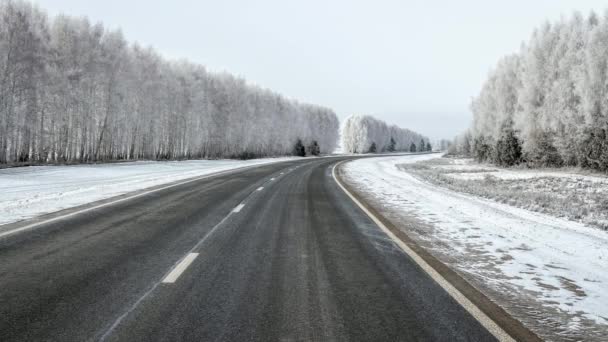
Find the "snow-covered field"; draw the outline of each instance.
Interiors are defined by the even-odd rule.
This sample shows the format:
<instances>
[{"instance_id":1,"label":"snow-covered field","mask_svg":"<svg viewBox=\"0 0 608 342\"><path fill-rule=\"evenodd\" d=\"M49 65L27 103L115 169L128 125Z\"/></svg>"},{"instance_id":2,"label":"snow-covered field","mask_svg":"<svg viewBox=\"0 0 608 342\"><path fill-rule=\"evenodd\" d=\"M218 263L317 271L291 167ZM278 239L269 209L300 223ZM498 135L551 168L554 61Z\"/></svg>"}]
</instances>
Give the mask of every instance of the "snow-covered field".
<instances>
[{"instance_id":1,"label":"snow-covered field","mask_svg":"<svg viewBox=\"0 0 608 342\"><path fill-rule=\"evenodd\" d=\"M412 156L363 159L347 163L344 168L346 180L360 190L365 198L399 226L406 227L407 233L439 258L459 272L481 290L547 340L605 340L608 329L608 232L579 223L459 192L428 183L398 165L424 161L428 162L438 155ZM470 168L464 163L449 167L465 169Z\"/></svg>"},{"instance_id":2,"label":"snow-covered field","mask_svg":"<svg viewBox=\"0 0 608 342\"><path fill-rule=\"evenodd\" d=\"M160 162L151 161L90 165L64 166L41 166L5 169L0 169L0 225L18 221L103 199L158 185L218 172L249 166L265 164L297 159L293 157L271 158L242 161L238 160L203 160Z\"/></svg>"},{"instance_id":3,"label":"snow-covered field","mask_svg":"<svg viewBox=\"0 0 608 342\"><path fill-rule=\"evenodd\" d=\"M565 178L575 180L583 180L597 183L608 184L608 177L599 173L592 172L566 168L560 169L552 169L502 168L487 164L480 164L469 158L443 158L439 159L434 159L432 163L425 164L447 171L445 173L454 178L473 180L479 180L484 178L490 176L505 180L520 179L530 179L544 177L548 177Z\"/></svg>"},{"instance_id":4,"label":"snow-covered field","mask_svg":"<svg viewBox=\"0 0 608 342\"><path fill-rule=\"evenodd\" d=\"M572 168L556 169L501 168L490 165L477 163L471 159L451 158L439 158L418 163L408 163L397 166L404 170L434 184L443 186L453 190L483 197L522 208L561 217L580 222L603 229L608 230L608 178L605 174Z\"/></svg>"}]
</instances>

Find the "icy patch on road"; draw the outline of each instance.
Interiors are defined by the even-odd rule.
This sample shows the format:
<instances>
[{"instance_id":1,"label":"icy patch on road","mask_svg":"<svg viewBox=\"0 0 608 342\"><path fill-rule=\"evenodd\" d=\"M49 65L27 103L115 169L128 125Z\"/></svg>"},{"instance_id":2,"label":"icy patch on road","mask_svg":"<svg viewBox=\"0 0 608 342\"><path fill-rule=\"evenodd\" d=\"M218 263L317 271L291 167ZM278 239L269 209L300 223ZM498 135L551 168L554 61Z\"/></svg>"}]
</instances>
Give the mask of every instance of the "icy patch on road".
<instances>
[{"instance_id":1,"label":"icy patch on road","mask_svg":"<svg viewBox=\"0 0 608 342\"><path fill-rule=\"evenodd\" d=\"M436 157L431 155L363 159L347 163L344 169L346 180L362 192L366 199L401 227L407 227L407 233L438 257L458 271L512 314L543 337L550 340L600 340L605 337L608 325L608 233L574 222L445 189L422 181L398 168L397 164L410 163ZM453 168L467 168L464 164Z\"/></svg>"},{"instance_id":2,"label":"icy patch on road","mask_svg":"<svg viewBox=\"0 0 608 342\"><path fill-rule=\"evenodd\" d=\"M155 186L185 179L238 168L299 159L291 157L269 158L243 161L237 160L203 160L160 162L151 161L89 165L65 166L40 166L4 169L0 169L0 225L18 221L92 202Z\"/></svg>"}]
</instances>

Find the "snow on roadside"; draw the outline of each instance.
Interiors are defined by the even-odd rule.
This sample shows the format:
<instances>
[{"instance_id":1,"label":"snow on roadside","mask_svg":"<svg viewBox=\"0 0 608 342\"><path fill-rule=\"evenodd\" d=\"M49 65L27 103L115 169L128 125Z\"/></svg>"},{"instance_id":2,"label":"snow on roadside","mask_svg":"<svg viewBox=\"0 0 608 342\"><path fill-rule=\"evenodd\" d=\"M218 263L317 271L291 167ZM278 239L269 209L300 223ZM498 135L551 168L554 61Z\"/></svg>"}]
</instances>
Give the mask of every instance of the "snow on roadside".
<instances>
[{"instance_id":1,"label":"snow on roadside","mask_svg":"<svg viewBox=\"0 0 608 342\"><path fill-rule=\"evenodd\" d=\"M453 190L493 200L514 206L579 222L608 231L608 178L605 174L572 168L551 169L501 168L490 165L476 163L471 159L449 158L439 158L415 163L398 164L397 167L427 182Z\"/></svg>"},{"instance_id":2,"label":"snow on roadside","mask_svg":"<svg viewBox=\"0 0 608 342\"><path fill-rule=\"evenodd\" d=\"M18 221L76 206L171 182L247 166L259 165L297 159L292 156L282 158L268 158L243 161L237 160L202 160L159 162L152 161L70 166L41 166L0 169L0 225Z\"/></svg>"},{"instance_id":3,"label":"snow on roadside","mask_svg":"<svg viewBox=\"0 0 608 342\"><path fill-rule=\"evenodd\" d=\"M454 178L475 180L482 179L487 176L492 176L502 180L510 180L527 179L547 177L563 178L577 180L582 180L597 183L608 184L608 177L598 173L582 174L580 170L556 169L519 169L515 168L509 169L501 168L489 165L479 164L470 159L459 159L445 158L451 162L450 164L442 164L434 165L443 170L448 172L447 175Z\"/></svg>"},{"instance_id":4,"label":"snow on roadside","mask_svg":"<svg viewBox=\"0 0 608 342\"><path fill-rule=\"evenodd\" d=\"M547 340L602 340L608 328L608 233L582 224L522 209L474 196L456 192L424 182L396 166L398 164L411 163L438 157L430 155L363 159L347 163L344 168L346 180L360 190L367 200L403 227L408 227L407 233L438 257L459 272L525 324Z\"/></svg>"}]
</instances>

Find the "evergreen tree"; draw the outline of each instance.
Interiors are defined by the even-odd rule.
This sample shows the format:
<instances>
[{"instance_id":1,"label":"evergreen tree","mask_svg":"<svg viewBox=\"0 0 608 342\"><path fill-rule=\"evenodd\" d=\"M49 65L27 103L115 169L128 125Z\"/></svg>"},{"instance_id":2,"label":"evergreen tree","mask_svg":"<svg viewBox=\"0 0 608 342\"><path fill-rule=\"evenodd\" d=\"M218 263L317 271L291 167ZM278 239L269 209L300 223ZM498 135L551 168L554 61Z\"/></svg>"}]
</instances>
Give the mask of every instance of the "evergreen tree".
<instances>
[{"instance_id":1,"label":"evergreen tree","mask_svg":"<svg viewBox=\"0 0 608 342\"><path fill-rule=\"evenodd\" d=\"M426 151L431 152L432 150L432 146L430 142L431 141L427 142L426 149Z\"/></svg>"},{"instance_id":2,"label":"evergreen tree","mask_svg":"<svg viewBox=\"0 0 608 342\"><path fill-rule=\"evenodd\" d=\"M426 149L426 144L424 140L425 139L421 139L420 144L418 146L418 152L424 152Z\"/></svg>"},{"instance_id":3,"label":"evergreen tree","mask_svg":"<svg viewBox=\"0 0 608 342\"><path fill-rule=\"evenodd\" d=\"M474 158L479 162L485 162L491 157L492 153L492 146L489 144L484 136L479 136L474 139L472 149L472 153Z\"/></svg>"},{"instance_id":4,"label":"evergreen tree","mask_svg":"<svg viewBox=\"0 0 608 342\"><path fill-rule=\"evenodd\" d=\"M584 136L583 142L579 148L578 154L579 164L583 167L594 168L603 171L608 171L608 129L604 128L597 128L593 129L586 129L583 134Z\"/></svg>"},{"instance_id":5,"label":"evergreen tree","mask_svg":"<svg viewBox=\"0 0 608 342\"><path fill-rule=\"evenodd\" d=\"M316 140L313 140L311 144L309 145L308 150L309 155L318 156L320 155L320 147L317 142Z\"/></svg>"},{"instance_id":6,"label":"evergreen tree","mask_svg":"<svg viewBox=\"0 0 608 342\"><path fill-rule=\"evenodd\" d=\"M390 141L387 150L389 152L395 152L396 146L396 142L392 136L390 139Z\"/></svg>"},{"instance_id":7,"label":"evergreen tree","mask_svg":"<svg viewBox=\"0 0 608 342\"><path fill-rule=\"evenodd\" d=\"M417 151L417 147L415 143L412 142L410 146L410 152L415 152Z\"/></svg>"},{"instance_id":8,"label":"evergreen tree","mask_svg":"<svg viewBox=\"0 0 608 342\"><path fill-rule=\"evenodd\" d=\"M496 146L494 153L494 162L502 166L512 166L520 163L522 158L521 147L519 141L512 128L508 127L505 127L501 136L499 140L497 141Z\"/></svg>"},{"instance_id":9,"label":"evergreen tree","mask_svg":"<svg viewBox=\"0 0 608 342\"><path fill-rule=\"evenodd\" d=\"M305 157L306 155L305 147L304 146L301 140L302 139L298 139L295 145L294 144L293 155L296 156Z\"/></svg>"},{"instance_id":10,"label":"evergreen tree","mask_svg":"<svg viewBox=\"0 0 608 342\"><path fill-rule=\"evenodd\" d=\"M377 151L377 147L375 142L372 142L368 151L368 153L376 153Z\"/></svg>"}]
</instances>

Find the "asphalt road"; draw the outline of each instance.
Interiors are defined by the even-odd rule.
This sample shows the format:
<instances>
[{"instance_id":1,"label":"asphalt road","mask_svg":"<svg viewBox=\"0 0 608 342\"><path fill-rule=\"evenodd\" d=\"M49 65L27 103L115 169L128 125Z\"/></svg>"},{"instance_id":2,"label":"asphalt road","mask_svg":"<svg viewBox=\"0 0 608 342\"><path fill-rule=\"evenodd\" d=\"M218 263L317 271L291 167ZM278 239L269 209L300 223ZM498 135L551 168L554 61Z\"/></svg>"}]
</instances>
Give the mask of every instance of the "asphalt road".
<instances>
[{"instance_id":1,"label":"asphalt road","mask_svg":"<svg viewBox=\"0 0 608 342\"><path fill-rule=\"evenodd\" d=\"M458 304L363 213L341 190L332 177L331 169L339 158L320 158L269 165L228 173L167 189L46 224L0 239L0 341L450 341L494 341L494 337Z\"/></svg>"}]
</instances>

